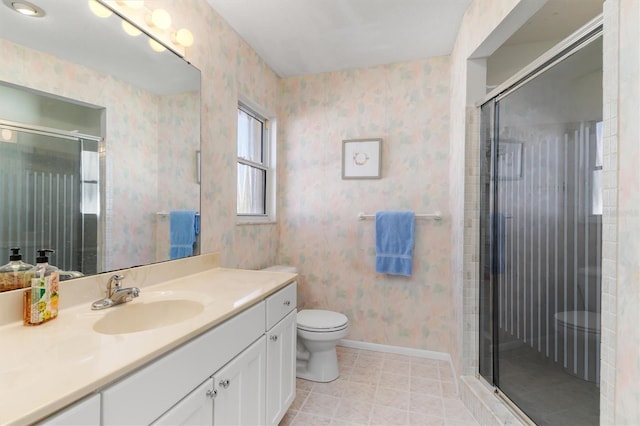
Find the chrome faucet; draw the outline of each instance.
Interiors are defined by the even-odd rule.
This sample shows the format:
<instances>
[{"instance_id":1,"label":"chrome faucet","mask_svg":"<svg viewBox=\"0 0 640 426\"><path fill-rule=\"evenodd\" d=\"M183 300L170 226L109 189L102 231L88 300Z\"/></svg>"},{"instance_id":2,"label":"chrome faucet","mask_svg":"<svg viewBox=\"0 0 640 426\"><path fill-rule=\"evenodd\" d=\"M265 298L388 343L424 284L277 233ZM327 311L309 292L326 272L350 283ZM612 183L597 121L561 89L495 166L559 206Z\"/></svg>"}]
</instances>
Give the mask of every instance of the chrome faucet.
<instances>
[{"instance_id":1,"label":"chrome faucet","mask_svg":"<svg viewBox=\"0 0 640 426\"><path fill-rule=\"evenodd\" d=\"M106 297L92 303L92 310L98 310L103 309L130 301L139 296L140 290L136 287L122 288L121 283L125 276L119 274L115 274L110 277L107 284L107 288Z\"/></svg>"}]
</instances>

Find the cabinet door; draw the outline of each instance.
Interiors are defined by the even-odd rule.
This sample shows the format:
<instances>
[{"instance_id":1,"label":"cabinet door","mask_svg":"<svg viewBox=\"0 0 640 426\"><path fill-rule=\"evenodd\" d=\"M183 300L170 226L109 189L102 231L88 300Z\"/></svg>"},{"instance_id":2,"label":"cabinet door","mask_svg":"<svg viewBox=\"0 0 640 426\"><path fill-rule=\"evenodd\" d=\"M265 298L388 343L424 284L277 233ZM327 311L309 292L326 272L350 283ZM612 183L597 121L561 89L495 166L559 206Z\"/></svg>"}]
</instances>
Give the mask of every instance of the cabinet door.
<instances>
[{"instance_id":1,"label":"cabinet door","mask_svg":"<svg viewBox=\"0 0 640 426\"><path fill-rule=\"evenodd\" d=\"M213 383L212 379L208 379L153 423L154 426L159 426L163 425L172 426L183 426L192 425L194 426L213 425L213 398L215 397L213 387Z\"/></svg>"},{"instance_id":2,"label":"cabinet door","mask_svg":"<svg viewBox=\"0 0 640 426\"><path fill-rule=\"evenodd\" d=\"M296 319L296 310L294 310L267 332L267 349L266 390L266 410L267 414L266 421L267 425L277 425L285 414L295 397L296 353L296 340L297 336Z\"/></svg>"},{"instance_id":3,"label":"cabinet door","mask_svg":"<svg viewBox=\"0 0 640 426\"><path fill-rule=\"evenodd\" d=\"M263 425L265 421L265 393L266 337L263 336L236 357L213 376L214 384L217 393L214 402L214 425Z\"/></svg>"},{"instance_id":4,"label":"cabinet door","mask_svg":"<svg viewBox=\"0 0 640 426\"><path fill-rule=\"evenodd\" d=\"M64 426L79 425L87 426L94 425L100 425L100 395L94 395L76 403L38 424L40 425L53 426L58 425Z\"/></svg>"}]
</instances>

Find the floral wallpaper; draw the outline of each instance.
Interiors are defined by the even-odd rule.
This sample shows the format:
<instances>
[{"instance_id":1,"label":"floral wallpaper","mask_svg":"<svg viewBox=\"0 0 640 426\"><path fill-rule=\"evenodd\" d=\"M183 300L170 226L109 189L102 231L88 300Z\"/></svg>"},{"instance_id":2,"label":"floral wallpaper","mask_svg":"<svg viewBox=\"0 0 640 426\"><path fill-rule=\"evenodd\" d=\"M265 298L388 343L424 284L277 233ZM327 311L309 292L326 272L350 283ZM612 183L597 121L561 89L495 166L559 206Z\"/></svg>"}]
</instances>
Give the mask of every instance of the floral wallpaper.
<instances>
[{"instance_id":1,"label":"floral wallpaper","mask_svg":"<svg viewBox=\"0 0 640 426\"><path fill-rule=\"evenodd\" d=\"M334 310L346 314L352 324L348 339L384 344L449 352L451 341L451 304L449 284L450 222L448 212L448 152L449 60L445 56L420 61L283 79L279 112L279 152L278 181L280 228L278 261L297 266L301 275L299 283L300 307ZM443 212L443 221L421 220L416 221L413 275L407 278L375 273L375 225L373 220L358 221L358 212L372 214L379 210L412 210L418 213ZM378 180L341 180L342 139L382 138L382 178Z\"/></svg>"}]
</instances>

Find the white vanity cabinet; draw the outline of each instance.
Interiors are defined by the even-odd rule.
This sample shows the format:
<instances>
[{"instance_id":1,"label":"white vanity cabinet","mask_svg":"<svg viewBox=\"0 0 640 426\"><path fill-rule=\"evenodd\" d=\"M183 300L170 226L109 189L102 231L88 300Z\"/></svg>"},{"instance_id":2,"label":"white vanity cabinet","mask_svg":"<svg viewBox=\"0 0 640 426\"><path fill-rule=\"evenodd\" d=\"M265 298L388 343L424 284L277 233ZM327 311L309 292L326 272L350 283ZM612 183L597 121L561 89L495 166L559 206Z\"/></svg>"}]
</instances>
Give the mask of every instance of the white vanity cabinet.
<instances>
[{"instance_id":1,"label":"white vanity cabinet","mask_svg":"<svg viewBox=\"0 0 640 426\"><path fill-rule=\"evenodd\" d=\"M71 424L94 425L131 425L135 424L176 425L278 425L295 397L296 329L296 283L294 282L261 301L143 366L93 395L76 403L43 421L44 425Z\"/></svg>"},{"instance_id":2,"label":"white vanity cabinet","mask_svg":"<svg viewBox=\"0 0 640 426\"><path fill-rule=\"evenodd\" d=\"M295 398L296 356L296 337L297 333L296 322L296 310L293 310L275 326L267 332L267 363L266 374L267 389L266 396L267 400L266 407L267 413L266 425L278 425Z\"/></svg>"},{"instance_id":3,"label":"white vanity cabinet","mask_svg":"<svg viewBox=\"0 0 640 426\"><path fill-rule=\"evenodd\" d=\"M267 343L266 393L266 425L277 425L284 416L295 397L296 341L297 332L296 323L296 306L297 298L296 283L294 282L266 299L267 327L266 337Z\"/></svg>"},{"instance_id":4,"label":"white vanity cabinet","mask_svg":"<svg viewBox=\"0 0 640 426\"><path fill-rule=\"evenodd\" d=\"M49 417L42 422L37 424L40 426L61 426L78 425L91 426L100 424L100 395L92 395L64 409L58 413Z\"/></svg>"},{"instance_id":5,"label":"white vanity cabinet","mask_svg":"<svg viewBox=\"0 0 640 426\"><path fill-rule=\"evenodd\" d=\"M268 329L265 334L238 355L156 421L153 426L168 425L268 425L277 425L284 416L295 397L296 327L296 285L294 282L266 299L265 325Z\"/></svg>"}]
</instances>

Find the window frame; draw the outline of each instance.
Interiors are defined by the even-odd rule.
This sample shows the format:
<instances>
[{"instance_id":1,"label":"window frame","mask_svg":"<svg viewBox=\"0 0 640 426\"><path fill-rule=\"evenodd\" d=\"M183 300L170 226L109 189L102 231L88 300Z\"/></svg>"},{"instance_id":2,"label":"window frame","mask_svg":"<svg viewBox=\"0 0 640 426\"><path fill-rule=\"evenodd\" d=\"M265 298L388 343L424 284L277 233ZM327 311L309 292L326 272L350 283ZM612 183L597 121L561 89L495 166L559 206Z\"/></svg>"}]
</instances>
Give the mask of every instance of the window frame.
<instances>
[{"instance_id":1,"label":"window frame","mask_svg":"<svg viewBox=\"0 0 640 426\"><path fill-rule=\"evenodd\" d=\"M236 130L237 128L237 111L240 110L248 114L263 123L262 140L263 162L259 163L237 156L238 146L239 142L237 132L236 135L236 220L238 225L251 224L256 224L275 223L276 218L275 213L275 169L276 163L275 148L276 122L273 114L268 113L262 108L251 101L244 97L240 96L237 103L236 118ZM265 214L244 214L238 213L237 197L238 193L238 168L240 164L246 165L252 167L265 171L265 189L264 194Z\"/></svg>"}]
</instances>

